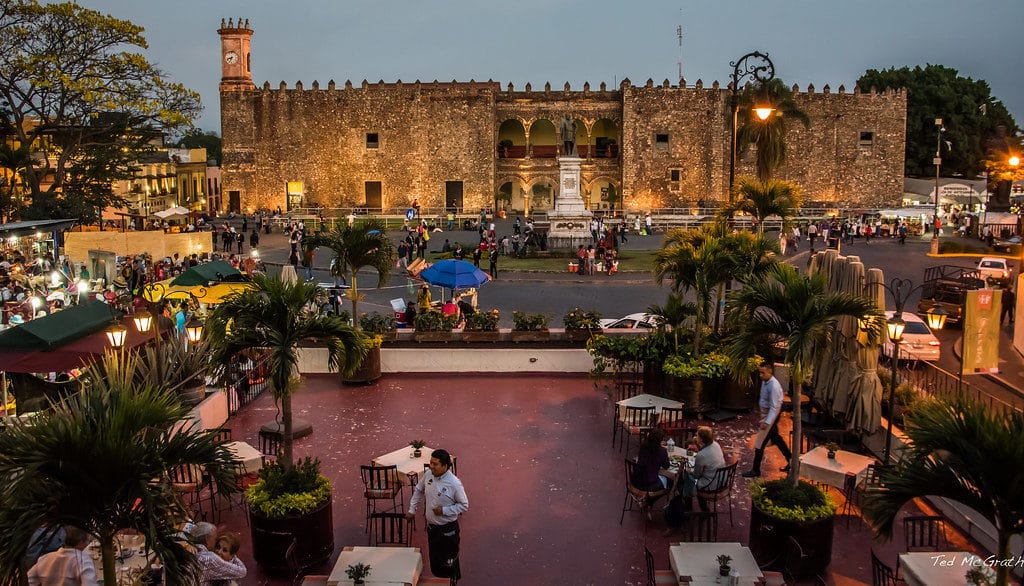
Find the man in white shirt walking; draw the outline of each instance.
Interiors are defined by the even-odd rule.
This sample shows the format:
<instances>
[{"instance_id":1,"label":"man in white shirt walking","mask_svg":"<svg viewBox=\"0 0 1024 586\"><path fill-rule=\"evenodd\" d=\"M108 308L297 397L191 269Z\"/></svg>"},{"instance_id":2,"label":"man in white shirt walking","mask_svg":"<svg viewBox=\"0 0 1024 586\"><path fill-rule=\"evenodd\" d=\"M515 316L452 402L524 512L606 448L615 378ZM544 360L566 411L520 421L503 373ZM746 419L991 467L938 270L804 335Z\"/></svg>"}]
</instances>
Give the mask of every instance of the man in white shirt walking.
<instances>
[{"instance_id":1,"label":"man in white shirt walking","mask_svg":"<svg viewBox=\"0 0 1024 586\"><path fill-rule=\"evenodd\" d=\"M468 499L462 483L451 471L452 459L447 450L439 449L432 452L429 467L430 473L423 476L417 485L411 499L406 517L412 520L420 503L426 500L425 511L431 573L435 576L449 578L453 586L461 577L459 558L460 531L457 518L469 508Z\"/></svg>"},{"instance_id":2,"label":"man in white shirt walking","mask_svg":"<svg viewBox=\"0 0 1024 586\"><path fill-rule=\"evenodd\" d=\"M758 477L760 473L760 467L765 448L770 444L774 443L787 461L787 465L783 467L781 471L789 471L790 450L778 432L778 422L784 395L781 385L774 375L773 364L766 362L759 367L759 375L762 381L760 393L759 405L762 417L759 430L755 438L755 452L751 470L743 474L744 477Z\"/></svg>"}]
</instances>

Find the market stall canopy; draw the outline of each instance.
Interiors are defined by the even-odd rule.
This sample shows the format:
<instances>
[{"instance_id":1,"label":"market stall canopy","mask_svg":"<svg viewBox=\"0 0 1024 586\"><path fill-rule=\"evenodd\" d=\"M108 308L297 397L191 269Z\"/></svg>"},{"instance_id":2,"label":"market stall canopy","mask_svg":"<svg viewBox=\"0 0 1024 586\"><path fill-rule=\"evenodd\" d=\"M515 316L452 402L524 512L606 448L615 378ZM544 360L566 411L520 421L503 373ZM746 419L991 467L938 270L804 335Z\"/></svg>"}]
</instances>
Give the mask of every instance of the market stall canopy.
<instances>
[{"instance_id":1,"label":"market stall canopy","mask_svg":"<svg viewBox=\"0 0 1024 586\"><path fill-rule=\"evenodd\" d=\"M987 225L991 224L1008 225L1016 226L1019 219L1017 215L1012 213L989 212L981 216L982 222Z\"/></svg>"},{"instance_id":2,"label":"market stall canopy","mask_svg":"<svg viewBox=\"0 0 1024 586\"><path fill-rule=\"evenodd\" d=\"M489 281L490 277L484 272L468 261L451 259L438 262L421 272L418 277L432 285L453 289L475 288Z\"/></svg>"},{"instance_id":3,"label":"market stall canopy","mask_svg":"<svg viewBox=\"0 0 1024 586\"><path fill-rule=\"evenodd\" d=\"M106 303L95 299L30 321L26 323L0 332L0 349L37 350L51 350L104 328L110 324L113 318L110 308Z\"/></svg>"},{"instance_id":4,"label":"market stall canopy","mask_svg":"<svg viewBox=\"0 0 1024 586\"><path fill-rule=\"evenodd\" d=\"M75 219L55 219L53 220L35 220L12 222L0 224L0 237L7 238L14 236L20 237L24 236L33 235L39 232L48 233L56 231L64 231L69 229L79 220Z\"/></svg>"},{"instance_id":5,"label":"market stall canopy","mask_svg":"<svg viewBox=\"0 0 1024 586\"><path fill-rule=\"evenodd\" d=\"M215 282L241 282L244 278L241 272L233 267L228 261L217 260L199 265L189 269L170 282L170 286L194 286L201 285L206 286Z\"/></svg>"},{"instance_id":6,"label":"market stall canopy","mask_svg":"<svg viewBox=\"0 0 1024 586\"><path fill-rule=\"evenodd\" d=\"M105 332L101 329L52 350L8 349L0 349L0 371L11 373L31 373L66 372L97 360L110 348ZM129 324L124 349L130 350L146 343L152 339L156 328L151 328L149 333L141 333ZM69 311L65 310L55 315Z\"/></svg>"},{"instance_id":7,"label":"market stall canopy","mask_svg":"<svg viewBox=\"0 0 1024 586\"><path fill-rule=\"evenodd\" d=\"M180 206L176 206L171 208L154 213L153 215L164 220L171 220L182 219L188 217L190 212L188 209Z\"/></svg>"}]
</instances>

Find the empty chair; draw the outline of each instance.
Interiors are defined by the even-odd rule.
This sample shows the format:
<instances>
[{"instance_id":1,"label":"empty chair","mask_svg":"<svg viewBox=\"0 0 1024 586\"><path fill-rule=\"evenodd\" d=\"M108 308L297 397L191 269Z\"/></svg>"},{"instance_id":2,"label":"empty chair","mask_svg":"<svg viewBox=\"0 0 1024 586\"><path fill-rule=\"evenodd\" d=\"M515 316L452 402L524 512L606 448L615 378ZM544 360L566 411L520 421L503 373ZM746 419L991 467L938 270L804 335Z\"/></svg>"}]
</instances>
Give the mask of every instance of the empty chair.
<instances>
[{"instance_id":1,"label":"empty chair","mask_svg":"<svg viewBox=\"0 0 1024 586\"><path fill-rule=\"evenodd\" d=\"M684 408L663 407L657 419L657 426L665 432L666 436L672 436L683 432L687 427L684 415Z\"/></svg>"},{"instance_id":2,"label":"empty chair","mask_svg":"<svg viewBox=\"0 0 1024 586\"><path fill-rule=\"evenodd\" d=\"M615 381L615 401L621 401L633 397L643 392L643 381L632 379L621 379Z\"/></svg>"},{"instance_id":3,"label":"empty chair","mask_svg":"<svg viewBox=\"0 0 1024 586\"><path fill-rule=\"evenodd\" d=\"M211 505L211 515L215 513L213 501L213 494L212 485L199 467L193 464L184 464L168 470L168 474L174 490L186 497L186 504L197 507L201 513L202 509L202 502L209 499Z\"/></svg>"},{"instance_id":4,"label":"empty chair","mask_svg":"<svg viewBox=\"0 0 1024 586\"><path fill-rule=\"evenodd\" d=\"M804 553L802 547L799 543L793 536L789 536L786 543L784 565L783 572L787 579L793 583L804 583L807 577L807 573L804 568L807 557ZM814 584L825 584L824 580L816 574L811 576Z\"/></svg>"},{"instance_id":5,"label":"empty chair","mask_svg":"<svg viewBox=\"0 0 1024 586\"><path fill-rule=\"evenodd\" d=\"M272 461L276 461L282 454L283 448L282 435L276 432L268 432L260 430L258 434L258 449L263 456L263 460L265 464Z\"/></svg>"},{"instance_id":6,"label":"empty chair","mask_svg":"<svg viewBox=\"0 0 1024 586\"><path fill-rule=\"evenodd\" d=\"M678 581L671 570L655 570L654 565L654 560L652 552L645 545L644 549L646 568L646 586L655 586L658 584L668 584L677 585Z\"/></svg>"},{"instance_id":7,"label":"empty chair","mask_svg":"<svg viewBox=\"0 0 1024 586\"><path fill-rule=\"evenodd\" d=\"M717 525L717 513L713 512L693 511L684 513L684 521L682 527L682 532L681 540L689 542L717 542L718 538Z\"/></svg>"},{"instance_id":8,"label":"empty chair","mask_svg":"<svg viewBox=\"0 0 1024 586\"><path fill-rule=\"evenodd\" d=\"M647 518L650 513L651 504L655 498L663 496L668 492L665 489L653 491L642 490L633 485L632 480L636 463L632 460L627 458L625 461L625 475L626 493L622 510L620 517L620 525L622 524L626 510L633 510L633 504L637 505L646 522Z\"/></svg>"},{"instance_id":9,"label":"empty chair","mask_svg":"<svg viewBox=\"0 0 1024 586\"><path fill-rule=\"evenodd\" d=\"M851 517L856 516L854 508L855 503L859 504L859 493L858 489L857 476L849 472L845 474L844 485L842 491L844 498L844 502L837 512L838 516L846 515L846 522L848 528Z\"/></svg>"},{"instance_id":10,"label":"empty chair","mask_svg":"<svg viewBox=\"0 0 1024 586\"><path fill-rule=\"evenodd\" d=\"M897 581L896 574L893 569L879 559L872 549L871 554L872 578L872 586L896 586Z\"/></svg>"},{"instance_id":11,"label":"empty chair","mask_svg":"<svg viewBox=\"0 0 1024 586\"><path fill-rule=\"evenodd\" d=\"M364 496L366 500L366 528L368 532L371 513L384 512L404 509L404 498L401 486L397 480L397 469L396 465L386 466L364 466L360 466L361 479L364 485ZM378 512L378 502L382 502L390 500L390 506Z\"/></svg>"},{"instance_id":12,"label":"empty chair","mask_svg":"<svg viewBox=\"0 0 1024 586\"><path fill-rule=\"evenodd\" d=\"M411 528L403 513L387 512L389 513L371 513L370 518L370 546L389 545L398 545L409 546L411 536Z\"/></svg>"},{"instance_id":13,"label":"empty chair","mask_svg":"<svg viewBox=\"0 0 1024 586\"><path fill-rule=\"evenodd\" d=\"M286 551L285 556L285 560L292 578L291 583L294 586L307 583L304 579L305 576L313 566L306 561L299 551L297 540L293 539ZM323 583L326 584L326 578Z\"/></svg>"},{"instance_id":14,"label":"empty chair","mask_svg":"<svg viewBox=\"0 0 1024 586\"><path fill-rule=\"evenodd\" d=\"M697 497L701 504L702 509L707 508L707 503L713 503L713 512L718 513L718 501L723 500L728 501L729 507L730 525L733 526L732 501L732 494L738 461L735 461L716 471L714 479L704 488L697 486Z\"/></svg>"},{"instance_id":15,"label":"empty chair","mask_svg":"<svg viewBox=\"0 0 1024 586\"><path fill-rule=\"evenodd\" d=\"M917 551L940 551L944 546L945 542L943 517L939 516L907 516L903 522L906 548L906 552Z\"/></svg>"},{"instance_id":16,"label":"empty chair","mask_svg":"<svg viewBox=\"0 0 1024 586\"><path fill-rule=\"evenodd\" d=\"M622 435L619 438L619 447L622 448L622 438L626 437L626 450L628 454L630 441L633 436L639 436L650 428L651 422L651 416L654 414L655 406L639 407L632 407L628 406L624 408L624 414L620 423Z\"/></svg>"},{"instance_id":17,"label":"empty chair","mask_svg":"<svg viewBox=\"0 0 1024 586\"><path fill-rule=\"evenodd\" d=\"M232 441L232 430L228 428L219 428L214 432L214 437L215 441L220 442L228 442Z\"/></svg>"}]
</instances>

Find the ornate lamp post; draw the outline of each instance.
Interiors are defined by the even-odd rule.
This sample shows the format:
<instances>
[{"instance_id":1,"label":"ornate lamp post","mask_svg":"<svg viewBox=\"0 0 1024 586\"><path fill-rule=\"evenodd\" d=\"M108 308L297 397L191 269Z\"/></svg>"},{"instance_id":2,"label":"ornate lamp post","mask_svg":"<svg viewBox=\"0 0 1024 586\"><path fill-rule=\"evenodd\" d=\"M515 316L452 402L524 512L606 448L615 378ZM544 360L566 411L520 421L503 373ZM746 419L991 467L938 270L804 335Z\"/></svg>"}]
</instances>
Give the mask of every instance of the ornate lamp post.
<instances>
[{"instance_id":1,"label":"ornate lamp post","mask_svg":"<svg viewBox=\"0 0 1024 586\"><path fill-rule=\"evenodd\" d=\"M733 68L730 101L732 116L730 173L729 180L729 197L731 202L733 192L737 152L738 118L739 104L739 82L748 76L755 81L763 83L774 79L774 66L767 54L754 51L743 56L735 62L729 62ZM759 119L764 121L772 114L772 108L768 106L758 106L755 110Z\"/></svg>"},{"instance_id":2,"label":"ornate lamp post","mask_svg":"<svg viewBox=\"0 0 1024 586\"><path fill-rule=\"evenodd\" d=\"M939 220L938 216L939 208L940 180L942 134L945 130L942 118L936 118L935 123L937 130L937 144L936 153L933 162L936 168L933 220L933 238L931 242L931 254L938 254L939 250L938 234L939 228Z\"/></svg>"},{"instance_id":3,"label":"ornate lamp post","mask_svg":"<svg viewBox=\"0 0 1024 586\"><path fill-rule=\"evenodd\" d=\"M911 280L894 278L888 286L883 283L878 284L892 295L895 305L893 316L886 321L886 328L888 339L893 343L892 370L891 385L888 401L888 420L882 462L887 465L890 461L895 389L898 385L898 374L900 346L906 323L902 318L905 304L914 293L921 289L924 285L914 286ZM938 306L934 306L926 312L927 323L932 330L941 330L944 326L947 315L946 310Z\"/></svg>"}]
</instances>

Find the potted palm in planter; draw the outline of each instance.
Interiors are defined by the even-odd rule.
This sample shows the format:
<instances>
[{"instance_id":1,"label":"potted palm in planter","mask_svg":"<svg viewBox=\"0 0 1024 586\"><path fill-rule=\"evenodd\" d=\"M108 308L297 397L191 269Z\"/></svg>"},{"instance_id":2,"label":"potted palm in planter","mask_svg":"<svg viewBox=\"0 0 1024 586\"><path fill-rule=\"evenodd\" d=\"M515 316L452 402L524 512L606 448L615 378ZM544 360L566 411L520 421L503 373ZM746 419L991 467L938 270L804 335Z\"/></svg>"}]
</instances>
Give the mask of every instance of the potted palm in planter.
<instances>
[{"instance_id":1,"label":"potted palm in planter","mask_svg":"<svg viewBox=\"0 0 1024 586\"><path fill-rule=\"evenodd\" d=\"M345 571L347 577L354 582L353 584L358 585L365 584L365 580L370 574L372 566L361 563L348 566Z\"/></svg>"},{"instance_id":2,"label":"potted palm in planter","mask_svg":"<svg viewBox=\"0 0 1024 586\"><path fill-rule=\"evenodd\" d=\"M574 342L585 341L602 332L600 324L601 314L596 311L584 310L579 307L576 307L563 316L563 322L566 339Z\"/></svg>"},{"instance_id":3,"label":"potted palm in planter","mask_svg":"<svg viewBox=\"0 0 1024 586\"><path fill-rule=\"evenodd\" d=\"M226 363L239 352L261 347L269 356L269 386L275 401L280 404L283 453L278 458L279 466L265 467L261 477L264 481L256 495L250 493L250 523L254 556L257 562L271 571L286 571L285 552L292 539L298 539L299 549L312 564L327 559L333 551L333 531L329 481L319 475L319 463L307 459L293 467L293 421L291 396L301 382L297 372L300 344L326 344L329 366L350 374L360 362L366 349L365 336L333 315L323 315L309 308L320 307L324 294L315 284L300 282L287 283L257 274L252 281L254 288L230 297L213 311L205 327L211 348L211 360L215 363Z\"/></svg>"},{"instance_id":4,"label":"potted palm in planter","mask_svg":"<svg viewBox=\"0 0 1024 586\"><path fill-rule=\"evenodd\" d=\"M676 354L670 355L663 364L662 370L669 379L665 392L666 396L682 402L688 413L701 414L713 411L717 406L717 393L722 380L729 374L729 360L726 355L716 352L710 352L696 358L688 353L684 355Z\"/></svg>"},{"instance_id":5,"label":"potted palm in planter","mask_svg":"<svg viewBox=\"0 0 1024 586\"><path fill-rule=\"evenodd\" d=\"M452 330L456 324L456 319L454 315L447 316L438 311L431 310L423 312L417 314L415 321L414 339L418 342L431 341L450 341L452 338Z\"/></svg>"},{"instance_id":6,"label":"potted palm in planter","mask_svg":"<svg viewBox=\"0 0 1024 586\"><path fill-rule=\"evenodd\" d=\"M414 439L409 442L409 444L413 449L413 457L418 458L422 456L422 448L426 446L426 441L418 439Z\"/></svg>"},{"instance_id":7,"label":"potted palm in planter","mask_svg":"<svg viewBox=\"0 0 1024 586\"><path fill-rule=\"evenodd\" d=\"M548 317L544 314L530 314L518 311L513 311L513 327L511 333L511 339L515 342L548 341L550 334L548 327Z\"/></svg>"},{"instance_id":8,"label":"potted palm in planter","mask_svg":"<svg viewBox=\"0 0 1024 586\"><path fill-rule=\"evenodd\" d=\"M731 556L723 554L721 554L715 557L719 565L719 570L720 576L728 576L731 569L730 564L732 560Z\"/></svg>"},{"instance_id":9,"label":"potted palm in planter","mask_svg":"<svg viewBox=\"0 0 1024 586\"><path fill-rule=\"evenodd\" d=\"M494 342L500 340L500 335L498 329L499 317L499 312L497 309L488 311L480 311L466 316L466 322L462 337L463 340L469 342Z\"/></svg>"},{"instance_id":10,"label":"potted palm in planter","mask_svg":"<svg viewBox=\"0 0 1024 586\"><path fill-rule=\"evenodd\" d=\"M382 376L380 354L383 341L387 339L395 340L395 325L393 316L374 313L360 315L359 324L366 337L364 343L366 354L359 367L349 374L342 373L342 383L347 384L367 384L377 380Z\"/></svg>"}]
</instances>

